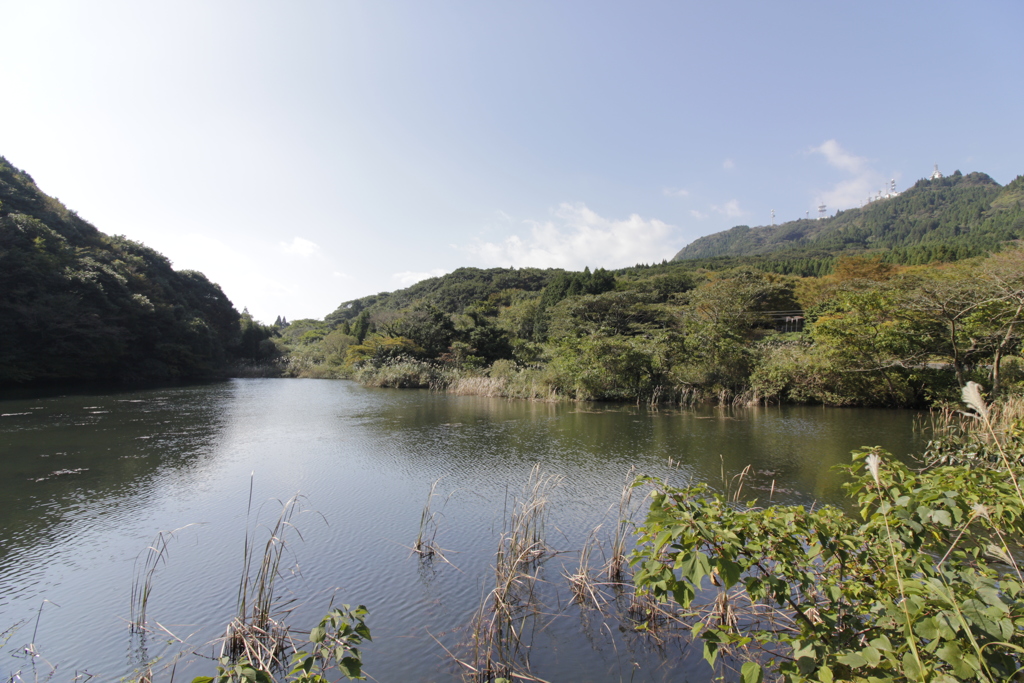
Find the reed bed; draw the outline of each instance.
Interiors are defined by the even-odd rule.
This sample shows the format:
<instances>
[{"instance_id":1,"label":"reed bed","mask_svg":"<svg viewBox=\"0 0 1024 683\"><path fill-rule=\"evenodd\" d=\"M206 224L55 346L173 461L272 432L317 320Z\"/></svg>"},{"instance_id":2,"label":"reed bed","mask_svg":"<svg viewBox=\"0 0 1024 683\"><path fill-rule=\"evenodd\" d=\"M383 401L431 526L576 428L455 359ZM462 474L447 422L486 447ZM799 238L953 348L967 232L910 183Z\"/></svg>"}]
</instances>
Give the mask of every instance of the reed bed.
<instances>
[{"instance_id":1,"label":"reed bed","mask_svg":"<svg viewBox=\"0 0 1024 683\"><path fill-rule=\"evenodd\" d=\"M537 464L531 471L521 498L516 496L507 505L494 563L494 587L481 603L471 622L468 651L463 659L456 659L469 680L481 683L499 680L541 681L529 672L529 634L542 612L535 598L541 563L551 550L546 541L546 520L550 493L562 480L561 476L544 474Z\"/></svg>"},{"instance_id":2,"label":"reed bed","mask_svg":"<svg viewBox=\"0 0 1024 683\"><path fill-rule=\"evenodd\" d=\"M444 390L455 395L471 395L551 402L567 400L543 373L532 369L520 369L490 375L468 374L464 371L459 371Z\"/></svg>"},{"instance_id":3,"label":"reed bed","mask_svg":"<svg viewBox=\"0 0 1024 683\"><path fill-rule=\"evenodd\" d=\"M378 366L366 365L355 369L352 373L352 378L365 386L397 388L428 388L440 391L445 390L455 378L453 371L443 366L414 359L403 357L391 360Z\"/></svg>"},{"instance_id":4,"label":"reed bed","mask_svg":"<svg viewBox=\"0 0 1024 683\"><path fill-rule=\"evenodd\" d=\"M1024 462L1024 396L1006 397L987 405L981 395L979 386L971 381L964 389L965 400L970 393L972 404L970 413L955 405L942 405L931 408L927 416L915 422L915 430L927 436L929 440L924 452L924 461L929 465L1003 466L1010 462L1020 465Z\"/></svg>"},{"instance_id":5,"label":"reed bed","mask_svg":"<svg viewBox=\"0 0 1024 683\"><path fill-rule=\"evenodd\" d=\"M567 602L558 599L558 608L543 604L545 599L557 599L544 585L541 570L545 561L556 554L547 542L547 514L551 491L562 482L560 477L545 474L534 466L521 496L512 497L507 504L494 562L494 586L483 598L469 625L469 637L462 647L461 657L452 654L454 661L461 667L465 680L475 683L491 683L503 679L509 681L542 681L531 671L530 656L534 635L563 613L567 605L574 605L584 613L595 609L604 630L620 632L612 624L629 624L625 632L634 633L647 643L662 647L667 624L681 625L680 616L648 595L637 592L631 582L626 581L626 558L635 510L633 493L641 476L631 467L617 504L617 517L610 560L595 567L595 550L600 548L600 525L590 532L578 554L576 564L560 572L571 597ZM614 600L617 616L604 611ZM602 582L598 576L611 574L616 578Z\"/></svg>"},{"instance_id":6,"label":"reed bed","mask_svg":"<svg viewBox=\"0 0 1024 683\"><path fill-rule=\"evenodd\" d=\"M275 523L266 530L270 533L261 545L257 540L258 526L250 531L250 520L252 516L252 488L251 484L246 525L246 533L243 551L243 569L238 588L236 615L227 626L222 644L221 655L233 661L245 660L263 670L270 671L281 669L284 665L283 655L288 648L289 630L283 619L289 612L277 597L276 586L287 545L286 534L289 530L301 536L292 523L292 518L301 511L301 496L297 495L284 502Z\"/></svg>"},{"instance_id":7,"label":"reed bed","mask_svg":"<svg viewBox=\"0 0 1024 683\"><path fill-rule=\"evenodd\" d=\"M507 397L507 380L502 377L480 376L462 376L457 378L447 387L446 392L455 395L469 396L500 397Z\"/></svg>"}]
</instances>

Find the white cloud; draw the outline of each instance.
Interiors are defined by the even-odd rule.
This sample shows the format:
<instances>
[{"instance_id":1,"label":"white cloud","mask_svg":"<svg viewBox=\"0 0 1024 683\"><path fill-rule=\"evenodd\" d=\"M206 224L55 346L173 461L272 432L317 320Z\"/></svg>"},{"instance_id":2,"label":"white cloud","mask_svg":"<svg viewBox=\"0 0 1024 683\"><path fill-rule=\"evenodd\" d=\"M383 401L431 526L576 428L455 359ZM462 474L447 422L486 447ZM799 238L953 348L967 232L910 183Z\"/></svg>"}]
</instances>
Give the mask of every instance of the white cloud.
<instances>
[{"instance_id":1,"label":"white cloud","mask_svg":"<svg viewBox=\"0 0 1024 683\"><path fill-rule=\"evenodd\" d=\"M835 139L831 139L817 147L811 148L810 152L823 155L829 165L851 176L838 182L831 188L820 192L816 201L826 205L830 213L835 210L841 210L862 205L868 196L873 194L884 184L885 176L871 168L868 159L856 156L843 149Z\"/></svg>"},{"instance_id":2,"label":"white cloud","mask_svg":"<svg viewBox=\"0 0 1024 683\"><path fill-rule=\"evenodd\" d=\"M500 242L480 242L464 249L486 266L505 266L580 269L586 266L616 268L642 263L658 262L673 255L678 249L678 238L673 227L657 219L646 220L635 214L624 220L615 220L602 217L582 204L563 203L553 213L553 220L543 222L530 220L522 222L530 228L526 235L510 235Z\"/></svg>"},{"instance_id":3,"label":"white cloud","mask_svg":"<svg viewBox=\"0 0 1024 683\"><path fill-rule=\"evenodd\" d=\"M703 220L708 218L710 214L701 212L697 210L691 210L690 213L693 217L699 220Z\"/></svg>"},{"instance_id":4,"label":"white cloud","mask_svg":"<svg viewBox=\"0 0 1024 683\"><path fill-rule=\"evenodd\" d=\"M311 256L319 251L320 247L312 241L296 236L291 243L280 242L280 247L284 252L298 255L306 257Z\"/></svg>"},{"instance_id":5,"label":"white cloud","mask_svg":"<svg viewBox=\"0 0 1024 683\"><path fill-rule=\"evenodd\" d=\"M835 139L830 139L818 147L812 148L811 152L823 154L830 165L836 168L847 172L856 174L863 173L867 166L867 159L862 157L857 157L845 151Z\"/></svg>"},{"instance_id":6,"label":"white cloud","mask_svg":"<svg viewBox=\"0 0 1024 683\"><path fill-rule=\"evenodd\" d=\"M392 279L402 287L407 287L426 279L434 277L438 277L447 273L448 271L444 269L435 269L428 272L424 272L406 271L392 274Z\"/></svg>"},{"instance_id":7,"label":"white cloud","mask_svg":"<svg viewBox=\"0 0 1024 683\"><path fill-rule=\"evenodd\" d=\"M735 162L730 158L726 158L722 164L723 169L727 170L731 170L735 168Z\"/></svg>"},{"instance_id":8,"label":"white cloud","mask_svg":"<svg viewBox=\"0 0 1024 683\"><path fill-rule=\"evenodd\" d=\"M333 271L332 274L333 277L341 279L352 279L353 277L352 275L339 271Z\"/></svg>"},{"instance_id":9,"label":"white cloud","mask_svg":"<svg viewBox=\"0 0 1024 683\"><path fill-rule=\"evenodd\" d=\"M681 188L671 188L665 187L662 191L665 196L676 197L686 197L690 194L688 190Z\"/></svg>"},{"instance_id":10,"label":"white cloud","mask_svg":"<svg viewBox=\"0 0 1024 683\"><path fill-rule=\"evenodd\" d=\"M740 209L738 200L733 199L722 205L712 205L712 210L729 218L736 218L744 216L746 212Z\"/></svg>"}]
</instances>

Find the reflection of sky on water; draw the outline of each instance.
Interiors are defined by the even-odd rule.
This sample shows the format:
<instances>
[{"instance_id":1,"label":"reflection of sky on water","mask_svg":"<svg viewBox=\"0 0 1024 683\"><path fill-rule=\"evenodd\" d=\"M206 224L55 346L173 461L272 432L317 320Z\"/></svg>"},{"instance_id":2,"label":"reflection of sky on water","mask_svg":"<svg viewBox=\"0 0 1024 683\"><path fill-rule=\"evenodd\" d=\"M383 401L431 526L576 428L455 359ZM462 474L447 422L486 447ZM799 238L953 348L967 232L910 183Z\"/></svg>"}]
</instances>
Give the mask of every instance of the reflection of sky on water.
<instances>
[{"instance_id":1,"label":"reflection of sky on water","mask_svg":"<svg viewBox=\"0 0 1024 683\"><path fill-rule=\"evenodd\" d=\"M11 650L28 643L39 605L46 599L35 644L61 670L83 668L107 680L127 673L144 659L178 652L167 632L196 646L221 633L234 608L251 481L256 505L248 525L271 523L283 500L301 491L307 512L297 517L281 588L296 599L291 623L307 627L321 617L336 588L338 601L368 605L375 642L366 650L368 670L381 681L455 679L434 636L453 649L466 639L465 626L492 581L491 565L505 510L520 493L535 462L563 478L550 503L549 542L559 550L576 551L597 525L610 538L621 488L631 468L682 483L699 479L716 487L750 463L746 486L751 496L765 497L774 482L776 501L801 502L837 500L841 478L827 468L848 461L851 448L880 444L900 455L914 449L910 413L796 407L734 411L656 411L613 405L574 406L362 388L351 383L309 380L240 380L196 387L0 401L0 490L7 505L0 513L0 629L24 619L27 624L7 643ZM571 608L546 626L533 648L540 676L559 681L585 672L596 681L632 676L631 656L642 664L633 681L673 679L671 666L615 627ZM126 629L134 560L160 530L179 529L156 576L149 615L167 631L147 638L145 653ZM437 484L438 540L451 564L420 565L409 553L431 482ZM541 591L552 605L566 600L556 594L561 571L576 560L569 552L548 560ZM208 661L177 668L182 681L211 669ZM26 664L10 658L11 672Z\"/></svg>"}]
</instances>

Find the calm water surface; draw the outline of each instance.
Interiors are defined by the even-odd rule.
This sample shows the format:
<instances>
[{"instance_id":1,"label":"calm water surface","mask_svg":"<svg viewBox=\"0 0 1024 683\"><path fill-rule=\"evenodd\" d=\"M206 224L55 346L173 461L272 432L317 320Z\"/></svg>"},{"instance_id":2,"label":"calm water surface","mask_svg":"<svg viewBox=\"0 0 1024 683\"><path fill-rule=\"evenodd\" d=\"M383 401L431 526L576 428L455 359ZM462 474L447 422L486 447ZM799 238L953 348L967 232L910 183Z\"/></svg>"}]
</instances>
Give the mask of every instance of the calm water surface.
<instances>
[{"instance_id":1,"label":"calm water surface","mask_svg":"<svg viewBox=\"0 0 1024 683\"><path fill-rule=\"evenodd\" d=\"M901 456L921 449L912 432L913 413L792 407L738 411L654 411L614 405L560 405L365 388L345 381L253 379L190 387L0 400L0 632L7 630L0 675L42 676L56 666L56 682L88 673L100 680L116 680L155 660L157 668L176 661L175 681L212 672L210 641L222 633L235 608L250 492L261 524L273 524L282 501L300 492L305 512L294 518L280 594L291 601L289 623L308 629L324 614L330 601L367 604L374 641L364 649L365 670L378 681L454 681L460 673L442 647L463 653L472 616L493 584L493 559L509 500L520 494L535 463L563 480L551 495L546 540L558 553L544 561L530 656L533 673L549 681L708 681L699 648L680 643L660 647L625 626L613 601L602 614L570 605L561 574L576 567L580 547L595 527L606 548L616 522L619 493L632 468L676 482L705 481L721 489L723 480L751 465L746 494L788 503L839 503L841 476L829 470L861 445L880 445ZM156 571L148 614L152 633L143 638L128 633L129 599L136 560L158 532L176 530L165 563ZM438 481L434 509L440 512L437 540L449 562L422 562L410 552L432 481ZM33 660L22 651L31 642L41 657Z\"/></svg>"}]
</instances>

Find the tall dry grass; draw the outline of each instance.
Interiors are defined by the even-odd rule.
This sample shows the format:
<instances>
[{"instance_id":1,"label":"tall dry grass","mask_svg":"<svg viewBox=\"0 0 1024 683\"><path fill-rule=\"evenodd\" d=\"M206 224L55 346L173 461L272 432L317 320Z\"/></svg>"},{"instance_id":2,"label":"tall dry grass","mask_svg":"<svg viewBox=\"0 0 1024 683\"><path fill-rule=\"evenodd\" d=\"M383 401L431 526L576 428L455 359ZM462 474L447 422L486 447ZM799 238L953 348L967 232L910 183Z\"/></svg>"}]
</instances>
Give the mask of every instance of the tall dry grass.
<instances>
[{"instance_id":1,"label":"tall dry grass","mask_svg":"<svg viewBox=\"0 0 1024 683\"><path fill-rule=\"evenodd\" d=\"M157 570L161 565L165 565L168 559L170 542L175 539L177 534L184 529L194 525L190 524L175 530L159 532L152 543L136 557L131 589L129 626L131 631L137 633L142 633L146 631L146 616L149 600L152 593L154 578Z\"/></svg>"},{"instance_id":2,"label":"tall dry grass","mask_svg":"<svg viewBox=\"0 0 1024 683\"><path fill-rule=\"evenodd\" d=\"M971 411L965 411L954 405L942 405L931 408L927 416L915 422L915 430L930 438L924 452L924 461L930 465L1003 466L1009 463L1024 464L1024 396L1008 396L987 405L979 385L970 381L964 388L964 399Z\"/></svg>"},{"instance_id":3,"label":"tall dry grass","mask_svg":"<svg viewBox=\"0 0 1024 683\"><path fill-rule=\"evenodd\" d=\"M508 501L494 563L494 587L481 603L471 623L468 650L463 658L455 658L471 681L489 683L500 679L541 681L530 673L528 633L541 612L534 598L541 560L551 551L546 540L547 513L550 493L562 480L561 476L544 474L537 464L532 470L521 497L517 496Z\"/></svg>"},{"instance_id":4,"label":"tall dry grass","mask_svg":"<svg viewBox=\"0 0 1024 683\"><path fill-rule=\"evenodd\" d=\"M632 536L633 523L632 519L631 504L634 490L639 477L635 466L631 466L624 484L621 490L616 520L616 524L613 536L610 555L606 568L608 579L615 582L621 582L624 577L624 570L626 566L626 554L627 542Z\"/></svg>"},{"instance_id":5,"label":"tall dry grass","mask_svg":"<svg viewBox=\"0 0 1024 683\"><path fill-rule=\"evenodd\" d=\"M286 535L290 532L302 537L292 523L292 518L301 511L301 496L296 495L281 504L281 510L274 524L265 528L266 538L261 544L259 537L258 515L253 520L251 481L247 515L242 570L237 593L236 615L227 626L222 644L221 655L233 661L244 660L264 671L282 670L284 666L284 657L289 641L289 629L284 620L288 613L287 604L280 600L276 589L287 545Z\"/></svg>"}]
</instances>

